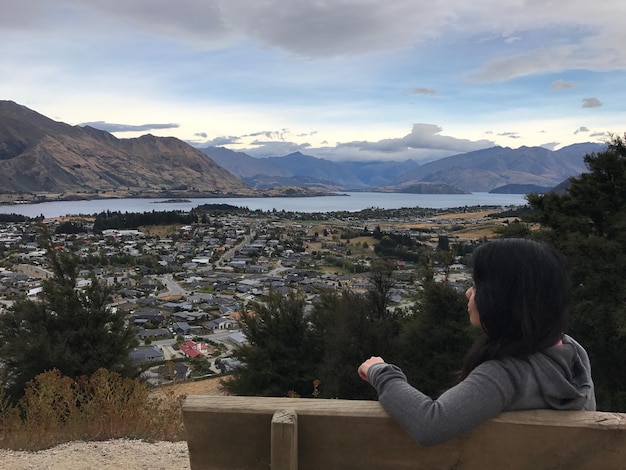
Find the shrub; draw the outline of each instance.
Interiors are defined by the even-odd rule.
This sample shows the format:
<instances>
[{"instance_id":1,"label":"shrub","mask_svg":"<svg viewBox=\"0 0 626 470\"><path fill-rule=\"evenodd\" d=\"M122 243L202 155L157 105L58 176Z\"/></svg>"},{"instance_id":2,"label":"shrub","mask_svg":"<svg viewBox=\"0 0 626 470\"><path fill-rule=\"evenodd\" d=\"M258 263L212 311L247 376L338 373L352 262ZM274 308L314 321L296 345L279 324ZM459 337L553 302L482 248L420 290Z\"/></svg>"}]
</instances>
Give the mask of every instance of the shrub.
<instances>
[{"instance_id":1,"label":"shrub","mask_svg":"<svg viewBox=\"0 0 626 470\"><path fill-rule=\"evenodd\" d=\"M150 387L137 379L126 378L117 373L101 368L90 377L82 377L75 380L63 375L56 369L38 375L26 386L25 393L16 406L5 413L0 432L0 446L4 448L30 450L44 449L70 440L105 440L125 437L126 438L174 441L184 439L184 430L182 420L182 396L176 396L170 391L162 398L150 397Z\"/></svg>"}]
</instances>

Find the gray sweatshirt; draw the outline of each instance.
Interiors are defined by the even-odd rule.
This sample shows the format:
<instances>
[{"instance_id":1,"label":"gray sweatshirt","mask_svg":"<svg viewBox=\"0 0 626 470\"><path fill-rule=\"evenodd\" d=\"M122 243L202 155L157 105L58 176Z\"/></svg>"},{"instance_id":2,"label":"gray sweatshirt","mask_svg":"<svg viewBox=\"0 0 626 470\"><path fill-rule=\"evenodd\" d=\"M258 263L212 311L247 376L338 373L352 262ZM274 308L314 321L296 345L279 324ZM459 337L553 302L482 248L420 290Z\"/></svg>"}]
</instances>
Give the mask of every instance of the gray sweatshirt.
<instances>
[{"instance_id":1,"label":"gray sweatshirt","mask_svg":"<svg viewBox=\"0 0 626 470\"><path fill-rule=\"evenodd\" d=\"M475 368L463 381L446 391L435 401L407 383L406 377L397 366L384 363L371 365L367 374L369 383L376 388L382 406L410 435L414 440L425 446L438 444L454 438L495 417L502 411L545 408L563 410L595 410L596 406L589 359L585 350L573 339L565 334L562 344L547 349L524 358L508 358L486 361Z\"/></svg>"}]
</instances>

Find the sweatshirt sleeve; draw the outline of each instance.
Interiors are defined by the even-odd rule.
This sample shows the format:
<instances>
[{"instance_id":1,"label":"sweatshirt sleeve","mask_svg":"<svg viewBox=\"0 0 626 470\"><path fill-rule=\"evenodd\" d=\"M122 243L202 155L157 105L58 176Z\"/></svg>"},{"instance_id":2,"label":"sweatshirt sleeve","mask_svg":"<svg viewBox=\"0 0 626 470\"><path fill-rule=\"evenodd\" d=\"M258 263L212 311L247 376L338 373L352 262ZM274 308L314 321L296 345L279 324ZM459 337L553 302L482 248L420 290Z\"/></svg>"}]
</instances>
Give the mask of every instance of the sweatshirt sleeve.
<instances>
[{"instance_id":1,"label":"sweatshirt sleeve","mask_svg":"<svg viewBox=\"0 0 626 470\"><path fill-rule=\"evenodd\" d=\"M480 365L464 380L441 395L435 401L407 383L406 377L398 367L390 364L382 363L371 366L368 371L368 381L377 390L380 403L387 412L414 440L423 445L428 446L439 444L465 433L498 415L513 399L514 389L511 379L505 369L489 361Z\"/></svg>"}]
</instances>

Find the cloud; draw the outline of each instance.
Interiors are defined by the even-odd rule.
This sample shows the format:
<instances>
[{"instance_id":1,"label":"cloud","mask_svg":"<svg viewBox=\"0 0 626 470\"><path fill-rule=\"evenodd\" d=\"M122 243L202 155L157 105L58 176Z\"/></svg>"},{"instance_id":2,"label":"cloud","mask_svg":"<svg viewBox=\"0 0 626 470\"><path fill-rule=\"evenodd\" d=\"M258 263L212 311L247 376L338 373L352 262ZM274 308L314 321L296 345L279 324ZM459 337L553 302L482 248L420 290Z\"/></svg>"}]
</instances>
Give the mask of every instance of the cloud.
<instances>
[{"instance_id":1,"label":"cloud","mask_svg":"<svg viewBox=\"0 0 626 470\"><path fill-rule=\"evenodd\" d=\"M242 134L241 139L252 137L264 137L268 139L276 139L283 140L285 139L285 135L289 134L288 129L282 129L278 131L260 131L243 135Z\"/></svg>"},{"instance_id":2,"label":"cloud","mask_svg":"<svg viewBox=\"0 0 626 470\"><path fill-rule=\"evenodd\" d=\"M608 137L609 135L608 133L604 132L594 132L590 134L589 137L600 138L604 139Z\"/></svg>"},{"instance_id":3,"label":"cloud","mask_svg":"<svg viewBox=\"0 0 626 470\"><path fill-rule=\"evenodd\" d=\"M549 142L547 143L541 144L540 147L545 148L549 150L555 150L555 148L561 143L557 142Z\"/></svg>"},{"instance_id":4,"label":"cloud","mask_svg":"<svg viewBox=\"0 0 626 470\"><path fill-rule=\"evenodd\" d=\"M589 108L602 107L602 103L601 102L598 98L594 97L589 97L591 98L583 98L582 103L583 101L582 107L585 108Z\"/></svg>"},{"instance_id":5,"label":"cloud","mask_svg":"<svg viewBox=\"0 0 626 470\"><path fill-rule=\"evenodd\" d=\"M520 137L518 133L516 132L504 132L496 134L499 136L508 137L514 139L519 139Z\"/></svg>"},{"instance_id":6,"label":"cloud","mask_svg":"<svg viewBox=\"0 0 626 470\"><path fill-rule=\"evenodd\" d=\"M337 147L355 147L364 150L373 150L385 153L391 153L402 152L408 149L423 149L456 152L461 153L490 147L494 145L493 141L484 140L474 141L446 136L441 135L442 128L436 125L430 124L418 123L413 125L412 132L401 138L382 139L376 142L369 142L365 141L342 143Z\"/></svg>"},{"instance_id":7,"label":"cloud","mask_svg":"<svg viewBox=\"0 0 626 470\"><path fill-rule=\"evenodd\" d=\"M495 145L492 141L486 140L474 141L441 135L442 129L438 126L431 124L414 124L411 133L401 138L392 138L375 141L365 141L337 142L335 146L314 147L307 143L297 143L284 140L255 140L245 143L239 142L237 150L259 158L274 156L280 156L299 151L320 158L336 161L354 160L359 161L376 161L392 159L397 160L430 160L459 153L491 147ZM247 135L260 135L276 133L271 131L251 133Z\"/></svg>"},{"instance_id":8,"label":"cloud","mask_svg":"<svg viewBox=\"0 0 626 470\"><path fill-rule=\"evenodd\" d=\"M529 1L525 2L504 2L497 0L485 0L468 5L467 0L450 0L446 2L431 2L426 9L422 3L411 0L395 0L391 2L376 0L327 0L322 2L283 0L252 2L248 0L188 0L174 4L165 0L51 0L20 0L3 9L0 24L40 29L43 23L52 29L60 16L71 17L76 25L85 24L84 20L116 22L179 42L188 42L201 49L212 49L248 40L303 57L326 57L349 56L385 50L405 48L450 37L469 39L492 37L514 49L529 41L527 32L544 35L542 43L532 54L541 56L543 51L556 58L607 65L609 57L613 66L623 66L626 52L614 45L624 43L621 0L606 0L601 7L591 9L586 0L570 0L565 9L562 2ZM577 46L568 52L557 47L567 41ZM573 36L584 31L584 40ZM543 68L550 65L542 59L539 63ZM562 70L560 62L554 66Z\"/></svg>"},{"instance_id":9,"label":"cloud","mask_svg":"<svg viewBox=\"0 0 626 470\"><path fill-rule=\"evenodd\" d=\"M534 46L530 44L514 53L502 53L498 56L493 56L480 65L478 70L468 75L468 81L481 83L500 82L516 78L548 73L560 73L564 71L576 69L600 72L623 70L626 66L626 50L617 50L611 44L603 41L626 41L626 33L607 26L595 25L591 21L586 28L582 28L578 33L573 25L568 25L572 32L560 35L550 33L549 26L536 34L544 40L545 44Z\"/></svg>"},{"instance_id":10,"label":"cloud","mask_svg":"<svg viewBox=\"0 0 626 470\"><path fill-rule=\"evenodd\" d=\"M411 88L404 93L407 94L414 94L423 95L434 96L438 95L438 94L437 90L430 88Z\"/></svg>"},{"instance_id":11,"label":"cloud","mask_svg":"<svg viewBox=\"0 0 626 470\"><path fill-rule=\"evenodd\" d=\"M584 126L580 126L574 133L575 135L581 133L588 133L589 131L590 130L586 127Z\"/></svg>"},{"instance_id":12,"label":"cloud","mask_svg":"<svg viewBox=\"0 0 626 470\"><path fill-rule=\"evenodd\" d=\"M160 129L169 129L180 128L179 124L174 123L160 124L150 124L134 125L110 123L102 121L96 121L92 122L86 122L78 124L80 126L88 126L111 133L132 132L139 132Z\"/></svg>"},{"instance_id":13,"label":"cloud","mask_svg":"<svg viewBox=\"0 0 626 470\"><path fill-rule=\"evenodd\" d=\"M575 83L573 82L568 81L560 79L553 81L550 87L551 89L556 91L565 90L571 89L575 87Z\"/></svg>"},{"instance_id":14,"label":"cloud","mask_svg":"<svg viewBox=\"0 0 626 470\"><path fill-rule=\"evenodd\" d=\"M193 135L196 137L198 137L206 139L208 136L209 135L205 132L200 132Z\"/></svg>"},{"instance_id":15,"label":"cloud","mask_svg":"<svg viewBox=\"0 0 626 470\"><path fill-rule=\"evenodd\" d=\"M240 137L234 136L219 136L211 140L203 142L202 146L211 146L209 147L223 146L231 144L236 144L240 143Z\"/></svg>"},{"instance_id":16,"label":"cloud","mask_svg":"<svg viewBox=\"0 0 626 470\"><path fill-rule=\"evenodd\" d=\"M252 156L261 158L273 156L284 156L298 151L303 152L310 148L310 144L306 143L300 144L292 142L280 141L254 141L250 144L255 147L245 149L242 151Z\"/></svg>"}]
</instances>

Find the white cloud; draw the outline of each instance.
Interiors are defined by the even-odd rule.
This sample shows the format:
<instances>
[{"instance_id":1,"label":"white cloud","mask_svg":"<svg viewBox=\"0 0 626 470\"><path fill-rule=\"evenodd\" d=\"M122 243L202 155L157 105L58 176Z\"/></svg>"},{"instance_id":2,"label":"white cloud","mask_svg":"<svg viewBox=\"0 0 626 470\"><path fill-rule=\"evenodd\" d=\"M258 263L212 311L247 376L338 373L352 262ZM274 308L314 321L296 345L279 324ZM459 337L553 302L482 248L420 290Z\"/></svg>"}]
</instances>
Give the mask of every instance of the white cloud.
<instances>
[{"instance_id":1,"label":"white cloud","mask_svg":"<svg viewBox=\"0 0 626 470\"><path fill-rule=\"evenodd\" d=\"M539 146L550 150L554 150L559 146L559 142L549 142L541 145Z\"/></svg>"},{"instance_id":2,"label":"white cloud","mask_svg":"<svg viewBox=\"0 0 626 470\"><path fill-rule=\"evenodd\" d=\"M374 152L378 154L394 154L394 159L405 158L415 150L422 151L435 151L437 155L460 153L491 147L495 143L487 140L473 141L466 139L460 139L449 136L441 135L442 128L433 124L418 123L413 125L412 132L403 137L383 139L375 142L359 141L341 143L337 145L338 154L346 149L356 149L361 152Z\"/></svg>"},{"instance_id":3,"label":"white cloud","mask_svg":"<svg viewBox=\"0 0 626 470\"><path fill-rule=\"evenodd\" d=\"M444 0L331 0L317 1L295 0L188 0L181 2L158 0L24 0L4 3L0 19L0 95L71 123L102 120L106 123L180 123L180 127L164 128L177 137L192 141L205 140L208 145L228 145L266 155L299 149L340 158L427 158L517 141L526 145L539 145L546 140L573 143L572 131L582 120L591 128L617 132L625 120L623 110L583 113L577 100L600 92L606 104L624 102L623 80L626 69L626 30L622 27L626 4L621 0L605 0L591 6L583 0L526 0L522 2ZM549 93L576 87L586 93L572 101L571 93ZM581 107L600 107L598 98L584 98ZM404 130L413 122L436 122L442 125L416 124L407 136ZM170 124L138 124L137 131L143 126L158 126ZM539 128L546 130L545 136L536 135ZM336 148L326 142L341 142Z\"/></svg>"},{"instance_id":4,"label":"white cloud","mask_svg":"<svg viewBox=\"0 0 626 470\"><path fill-rule=\"evenodd\" d=\"M2 23L6 26L40 28L42 24L53 25L61 14L101 21L106 17L146 31L193 43L196 47L212 49L242 38L247 38L303 56L314 57L365 54L378 50L409 46L450 36L473 37L477 35L499 35L505 44L519 44L527 40L521 32L561 27L583 29L587 36L580 45L593 49L604 57L611 55L623 63L626 53L620 45L626 43L622 25L624 8L621 0L606 0L592 7L584 0L556 1L531 0L524 2L502 2L498 0L485 0L469 3L465 0L436 0L426 3L413 0L396 0L392 2L376 0L329 0L322 2L283 0L252 2L248 0L188 0L174 4L168 0L96 0L21 0L3 8ZM547 56L574 55L574 50L554 54L552 46L546 45ZM591 55L579 56L580 61L593 62ZM92 27L85 24L86 33Z\"/></svg>"},{"instance_id":5,"label":"white cloud","mask_svg":"<svg viewBox=\"0 0 626 470\"><path fill-rule=\"evenodd\" d=\"M284 156L299 151L305 153L310 146L309 144L298 144L293 142L279 141L253 141L252 143L253 147L240 150L252 156L263 158L271 156Z\"/></svg>"}]
</instances>

